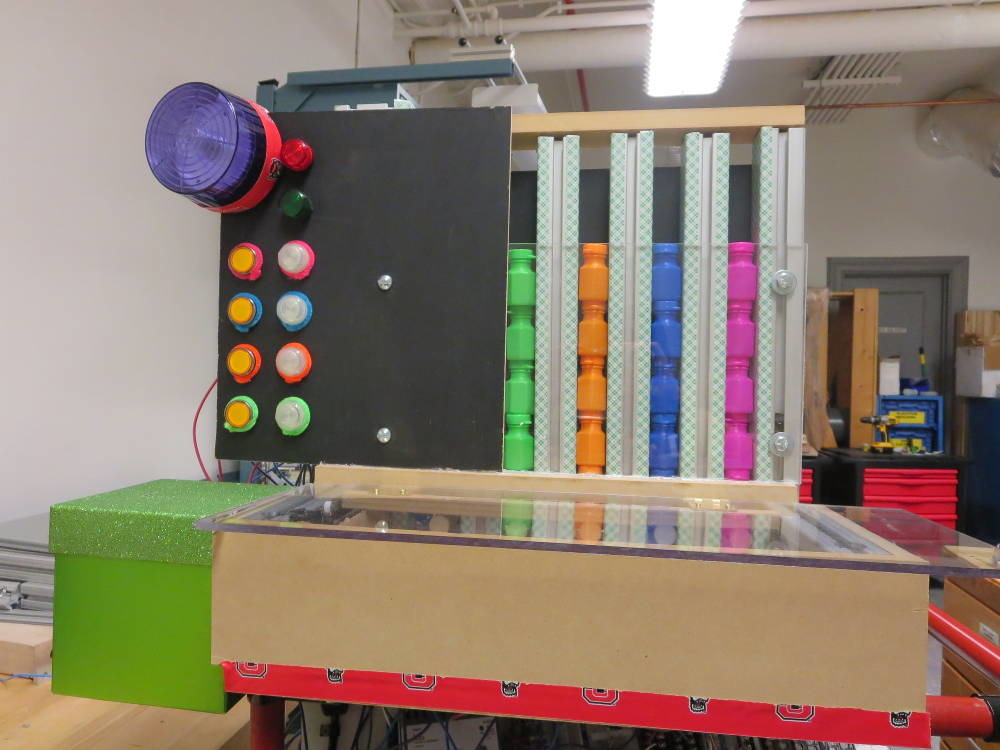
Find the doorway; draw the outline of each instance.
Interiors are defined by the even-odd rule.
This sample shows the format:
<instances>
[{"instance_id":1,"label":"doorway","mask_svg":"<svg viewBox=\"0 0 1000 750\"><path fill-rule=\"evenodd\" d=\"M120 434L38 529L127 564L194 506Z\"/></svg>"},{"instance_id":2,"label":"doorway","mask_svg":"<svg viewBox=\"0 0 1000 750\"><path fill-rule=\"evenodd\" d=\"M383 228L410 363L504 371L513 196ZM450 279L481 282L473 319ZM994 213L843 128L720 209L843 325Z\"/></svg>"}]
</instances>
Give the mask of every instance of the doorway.
<instances>
[{"instance_id":1,"label":"doorway","mask_svg":"<svg viewBox=\"0 0 1000 750\"><path fill-rule=\"evenodd\" d=\"M830 288L835 291L845 291L857 288L876 288L880 291L878 357L900 356L902 377L919 378L921 374L918 352L924 346L927 361L926 375L931 381L931 388L945 397L947 420L953 415L954 345L954 322L958 312L967 308L969 260L967 256L942 256L938 257L919 257L829 258L827 262L827 277Z\"/></svg>"}]
</instances>

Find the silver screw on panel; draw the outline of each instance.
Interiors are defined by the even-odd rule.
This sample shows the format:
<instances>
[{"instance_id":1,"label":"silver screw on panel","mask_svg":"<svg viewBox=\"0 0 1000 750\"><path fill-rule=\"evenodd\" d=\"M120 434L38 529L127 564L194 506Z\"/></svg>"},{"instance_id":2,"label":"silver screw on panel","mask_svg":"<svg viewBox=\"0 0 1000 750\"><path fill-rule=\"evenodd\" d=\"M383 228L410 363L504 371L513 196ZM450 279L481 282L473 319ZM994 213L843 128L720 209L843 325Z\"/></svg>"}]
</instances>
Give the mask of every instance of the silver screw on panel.
<instances>
[{"instance_id":1,"label":"silver screw on panel","mask_svg":"<svg viewBox=\"0 0 1000 750\"><path fill-rule=\"evenodd\" d=\"M797 281L795 274L786 269L777 270L772 279L772 288L775 293L785 296L791 294L796 287Z\"/></svg>"},{"instance_id":2,"label":"silver screw on panel","mask_svg":"<svg viewBox=\"0 0 1000 750\"><path fill-rule=\"evenodd\" d=\"M388 291L392 287L393 281L392 277L387 274L382 274L377 280L377 285L380 290L384 291Z\"/></svg>"},{"instance_id":3,"label":"silver screw on panel","mask_svg":"<svg viewBox=\"0 0 1000 750\"><path fill-rule=\"evenodd\" d=\"M790 436L785 432L778 432L773 435L771 442L771 450L774 455L779 456L786 456L791 452L792 444Z\"/></svg>"},{"instance_id":4,"label":"silver screw on panel","mask_svg":"<svg viewBox=\"0 0 1000 750\"><path fill-rule=\"evenodd\" d=\"M391 439L391 431L388 427L379 428L376 434L376 438L380 443L384 444L388 443Z\"/></svg>"}]
</instances>

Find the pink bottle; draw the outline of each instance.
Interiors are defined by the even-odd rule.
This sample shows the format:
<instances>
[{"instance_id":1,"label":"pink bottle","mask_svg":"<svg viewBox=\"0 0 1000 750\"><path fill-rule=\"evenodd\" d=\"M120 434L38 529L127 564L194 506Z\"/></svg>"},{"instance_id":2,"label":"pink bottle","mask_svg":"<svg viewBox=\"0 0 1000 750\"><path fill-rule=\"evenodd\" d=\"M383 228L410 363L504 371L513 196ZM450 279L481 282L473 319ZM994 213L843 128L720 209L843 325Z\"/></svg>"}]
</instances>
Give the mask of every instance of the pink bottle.
<instances>
[{"instance_id":1,"label":"pink bottle","mask_svg":"<svg viewBox=\"0 0 1000 750\"><path fill-rule=\"evenodd\" d=\"M756 337L756 326L751 317L753 302L735 301L730 301L728 305L727 336L727 360L736 357L743 358L749 360L755 355Z\"/></svg>"},{"instance_id":2,"label":"pink bottle","mask_svg":"<svg viewBox=\"0 0 1000 750\"><path fill-rule=\"evenodd\" d=\"M722 548L741 549L746 549L750 547L752 536L752 520L748 514L740 513L724 513L722 522L721 543Z\"/></svg>"},{"instance_id":3,"label":"pink bottle","mask_svg":"<svg viewBox=\"0 0 1000 750\"><path fill-rule=\"evenodd\" d=\"M726 479L743 480L751 479L753 467L754 439L749 430L749 421L754 409L754 382L748 375L749 359L741 357L731 357L727 359L726 398L726 430L724 438L724 474Z\"/></svg>"},{"instance_id":4,"label":"pink bottle","mask_svg":"<svg viewBox=\"0 0 1000 750\"><path fill-rule=\"evenodd\" d=\"M753 256L755 252L755 244L751 242L735 242L728 245L729 255L727 296L729 301L744 301L752 303L756 301L758 291L757 286L758 270L753 261Z\"/></svg>"},{"instance_id":5,"label":"pink bottle","mask_svg":"<svg viewBox=\"0 0 1000 750\"><path fill-rule=\"evenodd\" d=\"M749 372L756 345L756 327L751 317L757 294L757 267L753 262L754 244L746 242L729 243L727 345L726 410L726 429L724 441L724 474L727 479L751 480L753 468L753 434L748 430L754 410L754 384Z\"/></svg>"}]
</instances>

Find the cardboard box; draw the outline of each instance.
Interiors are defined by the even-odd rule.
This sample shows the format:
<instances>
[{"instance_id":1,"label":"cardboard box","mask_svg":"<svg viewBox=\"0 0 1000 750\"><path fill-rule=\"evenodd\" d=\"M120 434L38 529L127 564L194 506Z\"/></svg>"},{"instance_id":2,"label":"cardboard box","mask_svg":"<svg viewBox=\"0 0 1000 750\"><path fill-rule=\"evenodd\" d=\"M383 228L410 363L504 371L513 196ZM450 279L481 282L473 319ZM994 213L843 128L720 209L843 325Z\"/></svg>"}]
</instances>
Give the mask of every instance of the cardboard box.
<instances>
[{"instance_id":1,"label":"cardboard box","mask_svg":"<svg viewBox=\"0 0 1000 750\"><path fill-rule=\"evenodd\" d=\"M971 347L961 346L956 349L956 394L960 396L996 398L1000 384L1000 347ZM996 364L991 366L988 356L996 354Z\"/></svg>"},{"instance_id":2,"label":"cardboard box","mask_svg":"<svg viewBox=\"0 0 1000 750\"><path fill-rule=\"evenodd\" d=\"M944 611L981 637L995 645L1000 646L1000 614L972 595L966 590L958 586L953 581L947 580L944 590Z\"/></svg>"},{"instance_id":3,"label":"cardboard box","mask_svg":"<svg viewBox=\"0 0 1000 750\"><path fill-rule=\"evenodd\" d=\"M1000 311L978 310L966 310L958 313L957 318L956 336L959 346L981 346L1000 345Z\"/></svg>"},{"instance_id":4,"label":"cardboard box","mask_svg":"<svg viewBox=\"0 0 1000 750\"><path fill-rule=\"evenodd\" d=\"M987 578L967 578L957 577L949 580L950 582L984 604L995 612L1000 612L1000 580Z\"/></svg>"},{"instance_id":5,"label":"cardboard box","mask_svg":"<svg viewBox=\"0 0 1000 750\"><path fill-rule=\"evenodd\" d=\"M212 601L212 660L409 673L729 699L770 703L859 708L882 711L924 711L927 627L927 577L923 575L538 550L217 531L214 539ZM280 597L262 605L260 591L280 591Z\"/></svg>"}]
</instances>

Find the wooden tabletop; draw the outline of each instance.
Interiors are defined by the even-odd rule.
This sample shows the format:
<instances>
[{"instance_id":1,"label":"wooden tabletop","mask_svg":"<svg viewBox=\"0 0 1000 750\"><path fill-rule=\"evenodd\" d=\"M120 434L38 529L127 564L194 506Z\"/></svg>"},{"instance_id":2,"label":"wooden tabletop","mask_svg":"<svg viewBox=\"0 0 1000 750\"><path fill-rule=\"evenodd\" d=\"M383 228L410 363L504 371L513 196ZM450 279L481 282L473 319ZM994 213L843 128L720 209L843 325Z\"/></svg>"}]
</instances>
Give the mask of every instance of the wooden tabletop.
<instances>
[{"instance_id":1,"label":"wooden tabletop","mask_svg":"<svg viewBox=\"0 0 1000 750\"><path fill-rule=\"evenodd\" d=\"M247 750L249 746L249 707L245 698L225 715L125 704L51 694L50 680L15 679L0 684L0 748L8 750L116 750L120 748L132 750Z\"/></svg>"}]
</instances>

